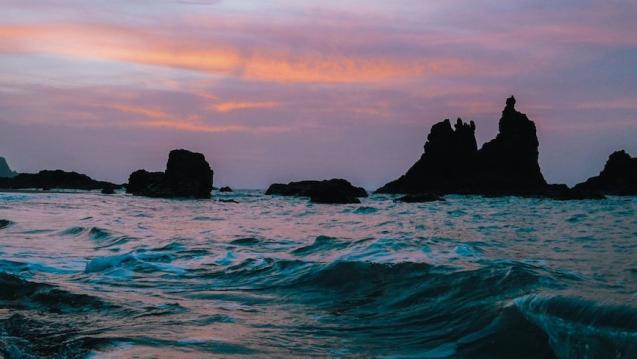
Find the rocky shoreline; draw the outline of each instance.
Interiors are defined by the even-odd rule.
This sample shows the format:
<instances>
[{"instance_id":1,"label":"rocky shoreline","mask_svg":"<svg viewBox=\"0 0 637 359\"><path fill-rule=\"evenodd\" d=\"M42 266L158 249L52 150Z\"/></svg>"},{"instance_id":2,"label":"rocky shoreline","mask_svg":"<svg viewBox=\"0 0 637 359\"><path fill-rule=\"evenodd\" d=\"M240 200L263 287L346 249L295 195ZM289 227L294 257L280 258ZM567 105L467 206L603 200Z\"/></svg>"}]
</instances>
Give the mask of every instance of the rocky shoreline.
<instances>
[{"instance_id":1,"label":"rocky shoreline","mask_svg":"<svg viewBox=\"0 0 637 359\"><path fill-rule=\"evenodd\" d=\"M513 196L549 198L559 200L603 199L607 195L637 195L637 160L624 151L617 151L610 155L601 173L571 188L564 184L550 184L546 182L539 165L539 143L534 122L515 108L516 100L512 95L507 101L499 122L499 131L496 137L479 148L475 137L476 125L473 121L467 123L458 118L453 126L448 119L433 125L428 135L421 158L402 176L377 189L375 193L406 195L396 200L403 202L425 202L441 200L447 194L481 195L488 197ZM83 174L58 170L44 170L34 174L13 172L8 166L5 159L0 156L0 189L12 191L53 190L100 190L104 194L112 194L117 189L126 188L127 193L140 196L167 198L211 198L214 172L203 154L180 149L170 151L165 172L151 172L141 169L131 173L127 184L120 185L93 179ZM364 188L353 185L344 179L294 181L287 184L275 183L270 186L264 194L271 195L307 197L314 203L337 204L360 203L359 198L369 196ZM218 192L233 192L228 186L220 188Z\"/></svg>"}]
</instances>

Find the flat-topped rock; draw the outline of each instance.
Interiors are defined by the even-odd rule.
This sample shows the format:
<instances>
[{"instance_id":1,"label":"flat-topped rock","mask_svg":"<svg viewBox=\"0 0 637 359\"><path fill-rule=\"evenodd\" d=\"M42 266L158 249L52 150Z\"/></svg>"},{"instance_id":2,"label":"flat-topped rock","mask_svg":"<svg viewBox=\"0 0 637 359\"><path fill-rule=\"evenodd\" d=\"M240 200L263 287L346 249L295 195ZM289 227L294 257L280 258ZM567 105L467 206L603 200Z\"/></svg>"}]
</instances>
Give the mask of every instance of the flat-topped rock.
<instances>
[{"instance_id":1,"label":"flat-topped rock","mask_svg":"<svg viewBox=\"0 0 637 359\"><path fill-rule=\"evenodd\" d=\"M272 184L266 192L266 195L296 196L309 197L313 203L329 203L333 204L356 203L360 203L359 197L368 197L367 192L361 187L356 187L346 180L342 179L332 179L328 180L318 181L312 180L293 182L286 184Z\"/></svg>"},{"instance_id":2,"label":"flat-topped rock","mask_svg":"<svg viewBox=\"0 0 637 359\"><path fill-rule=\"evenodd\" d=\"M127 193L144 196L153 197L171 198L175 197L198 198L210 198L212 189L213 179L213 171L203 154L181 149L179 150L174 150L170 152L165 172L149 172L145 170L137 170L130 175L127 187Z\"/></svg>"},{"instance_id":3,"label":"flat-topped rock","mask_svg":"<svg viewBox=\"0 0 637 359\"><path fill-rule=\"evenodd\" d=\"M617 151L610 155L603 169L598 176L592 177L582 183L578 184L573 188L576 190L601 194L614 195L637 195L637 158L633 158L627 152L623 151Z\"/></svg>"},{"instance_id":4,"label":"flat-topped rock","mask_svg":"<svg viewBox=\"0 0 637 359\"><path fill-rule=\"evenodd\" d=\"M103 181L97 181L86 175L75 172L70 172L59 170L44 170L37 173L21 173L12 178L0 178L0 188L21 189L65 189L88 190L96 190L106 188L120 188L123 186Z\"/></svg>"}]
</instances>

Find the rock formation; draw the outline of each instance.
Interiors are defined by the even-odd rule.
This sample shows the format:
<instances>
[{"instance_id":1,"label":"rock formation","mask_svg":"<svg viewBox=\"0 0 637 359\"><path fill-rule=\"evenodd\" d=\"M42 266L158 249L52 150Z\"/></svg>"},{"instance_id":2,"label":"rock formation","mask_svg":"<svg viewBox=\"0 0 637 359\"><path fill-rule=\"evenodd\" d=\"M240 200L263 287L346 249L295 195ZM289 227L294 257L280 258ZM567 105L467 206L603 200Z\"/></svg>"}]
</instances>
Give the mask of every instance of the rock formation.
<instances>
[{"instance_id":1,"label":"rock formation","mask_svg":"<svg viewBox=\"0 0 637 359\"><path fill-rule=\"evenodd\" d=\"M329 203L333 204L356 203L360 203L359 197L368 197L367 193L363 188L354 186L346 180L342 179L330 179L332 180L314 181L307 181L291 182L287 184L272 184L266 192L266 195L299 196L310 197L310 200L315 203Z\"/></svg>"},{"instance_id":2,"label":"rock formation","mask_svg":"<svg viewBox=\"0 0 637 359\"><path fill-rule=\"evenodd\" d=\"M7 163L7 162L4 157L0 157L0 178L10 178L14 177L18 174L17 173L11 170Z\"/></svg>"},{"instance_id":3,"label":"rock formation","mask_svg":"<svg viewBox=\"0 0 637 359\"><path fill-rule=\"evenodd\" d=\"M233 192L232 188L231 188L228 186L224 186L219 189L219 192Z\"/></svg>"},{"instance_id":4,"label":"rock formation","mask_svg":"<svg viewBox=\"0 0 637 359\"><path fill-rule=\"evenodd\" d=\"M448 193L501 194L532 194L542 192L547 186L538 163L538 142L535 125L526 115L515 110L515 97L510 97L507 101L499 123L499 132L496 138L486 143L478 151L475 136L475 124L471 122L467 124L458 119L453 129L448 120L435 124L427 138L423 155L402 177L385 185L378 190L379 193Z\"/></svg>"},{"instance_id":5,"label":"rock formation","mask_svg":"<svg viewBox=\"0 0 637 359\"><path fill-rule=\"evenodd\" d=\"M468 182L472 167L477 157L477 146L475 136L475 126L474 122L464 123L459 118L453 128L448 119L432 126L424 147L424 152L420 159L408 170L406 174L380 188L377 192L385 193L453 192L461 188L465 188Z\"/></svg>"},{"instance_id":6,"label":"rock formation","mask_svg":"<svg viewBox=\"0 0 637 359\"><path fill-rule=\"evenodd\" d=\"M477 165L473 173L476 183L476 189L480 192L493 190L512 194L543 191L547 184L542 174L538 163L539 151L538 152L539 142L537 137L535 124L524 114L515 109L516 100L513 96L506 100L506 105L499 123L499 132L496 138L484 144L478 153Z\"/></svg>"},{"instance_id":7,"label":"rock formation","mask_svg":"<svg viewBox=\"0 0 637 359\"><path fill-rule=\"evenodd\" d=\"M36 174L22 173L12 178L0 178L0 188L21 189L53 189L51 188L64 189L93 190L108 188L121 188L121 186L107 182L94 180L86 175L73 172L67 172L60 170L43 170Z\"/></svg>"},{"instance_id":8,"label":"rock formation","mask_svg":"<svg viewBox=\"0 0 637 359\"><path fill-rule=\"evenodd\" d=\"M602 194L584 190L571 188L564 184L550 184L542 191L530 196L537 197L542 197L565 201L566 200L596 200L605 199L606 197Z\"/></svg>"},{"instance_id":9,"label":"rock formation","mask_svg":"<svg viewBox=\"0 0 637 359\"><path fill-rule=\"evenodd\" d=\"M212 190L213 176L213 172L203 154L191 152L183 149L170 151L166 172L148 172L145 170L137 170L130 175L127 187L127 193L144 196L169 198L176 197L209 198Z\"/></svg>"},{"instance_id":10,"label":"rock formation","mask_svg":"<svg viewBox=\"0 0 637 359\"><path fill-rule=\"evenodd\" d=\"M623 150L612 153L609 157L602 172L597 176L590 178L586 181L575 186L574 190L601 194L616 195L637 195L637 158L633 158Z\"/></svg>"}]
</instances>

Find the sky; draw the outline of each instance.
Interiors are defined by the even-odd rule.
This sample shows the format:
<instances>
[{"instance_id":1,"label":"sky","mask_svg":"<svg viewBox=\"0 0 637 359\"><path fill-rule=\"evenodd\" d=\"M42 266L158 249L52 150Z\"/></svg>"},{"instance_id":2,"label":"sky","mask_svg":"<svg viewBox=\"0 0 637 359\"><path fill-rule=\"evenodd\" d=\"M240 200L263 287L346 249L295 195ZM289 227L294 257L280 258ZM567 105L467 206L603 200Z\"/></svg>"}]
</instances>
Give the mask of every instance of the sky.
<instances>
[{"instance_id":1,"label":"sky","mask_svg":"<svg viewBox=\"0 0 637 359\"><path fill-rule=\"evenodd\" d=\"M215 171L214 184L245 188L263 188L272 182L342 177L372 190L404 173L420 156L431 125L446 118L476 121L478 145L494 137L506 97L516 95L518 110L527 114L538 128L541 168L548 182L574 184L598 173L610 153L621 148L637 156L637 1L631 0L484 0L391 0L231 0L1 0L0 25L0 153L16 171L27 172L56 168L81 172L94 178L122 183L135 169L164 170L169 150L180 147L204 153Z\"/></svg>"}]
</instances>

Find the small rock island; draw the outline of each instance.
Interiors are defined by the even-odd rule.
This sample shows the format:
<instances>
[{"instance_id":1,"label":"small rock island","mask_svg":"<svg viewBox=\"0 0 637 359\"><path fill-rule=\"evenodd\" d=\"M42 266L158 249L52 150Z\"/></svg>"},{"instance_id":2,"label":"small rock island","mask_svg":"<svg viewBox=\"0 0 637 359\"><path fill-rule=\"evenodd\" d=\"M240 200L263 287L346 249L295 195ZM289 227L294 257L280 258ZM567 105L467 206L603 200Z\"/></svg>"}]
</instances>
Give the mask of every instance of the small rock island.
<instances>
[{"instance_id":1,"label":"small rock island","mask_svg":"<svg viewBox=\"0 0 637 359\"><path fill-rule=\"evenodd\" d=\"M191 198L210 198L213 185L213 177L214 173L203 154L193 152L183 149L178 149L170 152L165 172L151 172L141 169L130 174L126 192L135 195L151 197L172 198L178 197Z\"/></svg>"},{"instance_id":2,"label":"small rock island","mask_svg":"<svg viewBox=\"0 0 637 359\"><path fill-rule=\"evenodd\" d=\"M332 179L323 181L309 180L296 182L292 182L285 184L276 183L271 185L267 190L265 194L270 195L293 196L310 197L311 202L315 203L330 204L337 204L360 203L359 197L368 197L367 192L361 187L354 187L351 183L344 179Z\"/></svg>"},{"instance_id":3,"label":"small rock island","mask_svg":"<svg viewBox=\"0 0 637 359\"><path fill-rule=\"evenodd\" d=\"M68 172L60 170L43 170L37 173L21 173L11 178L0 178L0 188L15 189L45 189L43 190L56 189L90 190L117 189L123 187L109 182L95 180L86 175L75 172Z\"/></svg>"},{"instance_id":4,"label":"small rock island","mask_svg":"<svg viewBox=\"0 0 637 359\"><path fill-rule=\"evenodd\" d=\"M634 158L622 150L614 152L610 155L601 173L597 176L590 178L586 181L575 186L574 190L589 192L605 195L629 195L627 196L637 195L637 158Z\"/></svg>"}]
</instances>

